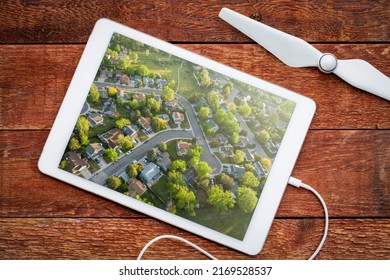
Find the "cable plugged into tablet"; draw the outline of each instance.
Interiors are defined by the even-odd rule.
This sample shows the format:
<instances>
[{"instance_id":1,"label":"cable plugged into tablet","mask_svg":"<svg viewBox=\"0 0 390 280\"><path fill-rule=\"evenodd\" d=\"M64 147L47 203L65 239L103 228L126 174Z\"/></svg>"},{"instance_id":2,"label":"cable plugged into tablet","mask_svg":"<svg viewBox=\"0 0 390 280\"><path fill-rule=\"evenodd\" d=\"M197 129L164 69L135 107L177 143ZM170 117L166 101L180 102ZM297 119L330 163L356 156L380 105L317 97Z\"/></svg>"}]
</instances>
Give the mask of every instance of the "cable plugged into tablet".
<instances>
[{"instance_id":1,"label":"cable plugged into tablet","mask_svg":"<svg viewBox=\"0 0 390 280\"><path fill-rule=\"evenodd\" d=\"M317 255L321 249L326 239L328 231L329 221L328 211L325 202L321 196L315 189L308 185L304 183L302 183L302 180L300 180L291 176L289 179L288 184L295 187L299 188L303 188L310 191L318 198L322 205L324 210L325 220L325 224L323 237L314 253L312 255L309 259L309 260L313 260Z\"/></svg>"},{"instance_id":2,"label":"cable plugged into tablet","mask_svg":"<svg viewBox=\"0 0 390 280\"><path fill-rule=\"evenodd\" d=\"M321 249L326 239L328 231L329 220L327 207L323 199L319 193L314 189L310 186L304 183L300 180L291 176L288 181L289 185L299 188L303 188L310 191L318 198L322 205L324 210L325 218L325 224L323 237L314 253L310 257L308 260L313 260L317 255ZM205 250L185 239L174 235L161 235L149 241L142 249L137 258L137 260L140 260L147 249L154 243L159 240L164 239L172 239L180 241L185 243L191 246L205 255L211 259L216 260L218 259L212 255Z\"/></svg>"}]
</instances>

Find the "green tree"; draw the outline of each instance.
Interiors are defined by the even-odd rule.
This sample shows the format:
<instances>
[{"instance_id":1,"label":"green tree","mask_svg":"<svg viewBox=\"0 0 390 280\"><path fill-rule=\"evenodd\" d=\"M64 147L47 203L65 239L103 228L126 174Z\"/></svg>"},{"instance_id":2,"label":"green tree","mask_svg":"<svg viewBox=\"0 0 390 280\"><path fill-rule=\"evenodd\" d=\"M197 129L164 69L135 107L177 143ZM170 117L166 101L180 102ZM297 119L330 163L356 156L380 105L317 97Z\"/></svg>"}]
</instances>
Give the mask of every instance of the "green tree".
<instances>
[{"instance_id":1,"label":"green tree","mask_svg":"<svg viewBox=\"0 0 390 280\"><path fill-rule=\"evenodd\" d=\"M182 173L175 171L172 171L168 172L168 180L170 184L179 185L185 185L185 181L183 177Z\"/></svg>"},{"instance_id":2,"label":"green tree","mask_svg":"<svg viewBox=\"0 0 390 280\"><path fill-rule=\"evenodd\" d=\"M139 107L139 102L135 99L131 100L133 101L129 101L129 106L130 106L132 110L137 110Z\"/></svg>"},{"instance_id":3,"label":"green tree","mask_svg":"<svg viewBox=\"0 0 390 280\"><path fill-rule=\"evenodd\" d=\"M62 160L60 163L60 169L65 170L68 168L69 164L69 162L65 160Z\"/></svg>"},{"instance_id":4,"label":"green tree","mask_svg":"<svg viewBox=\"0 0 390 280\"><path fill-rule=\"evenodd\" d=\"M85 116L80 116L77 121L76 126L79 132L79 135L88 135L90 127L90 122L88 120Z\"/></svg>"},{"instance_id":5,"label":"green tree","mask_svg":"<svg viewBox=\"0 0 390 280\"><path fill-rule=\"evenodd\" d=\"M135 163L128 165L126 169L126 172L130 178L136 178L139 174L144 168L141 164Z\"/></svg>"},{"instance_id":6,"label":"green tree","mask_svg":"<svg viewBox=\"0 0 390 280\"><path fill-rule=\"evenodd\" d=\"M72 151L75 151L80 149L81 147L81 146L78 140L74 137L72 137L69 142L68 144L68 148Z\"/></svg>"},{"instance_id":7,"label":"green tree","mask_svg":"<svg viewBox=\"0 0 390 280\"><path fill-rule=\"evenodd\" d=\"M155 162L157 158L158 155L157 150L156 148L153 148L149 150L147 154L147 159L150 161Z\"/></svg>"},{"instance_id":8,"label":"green tree","mask_svg":"<svg viewBox=\"0 0 390 280\"><path fill-rule=\"evenodd\" d=\"M239 164L243 162L245 158L245 154L244 152L240 150L236 150L232 158L232 162L236 164Z\"/></svg>"},{"instance_id":9,"label":"green tree","mask_svg":"<svg viewBox=\"0 0 390 280\"><path fill-rule=\"evenodd\" d=\"M170 169L172 171L177 171L183 173L185 172L187 168L186 163L184 160L176 160L172 162Z\"/></svg>"},{"instance_id":10,"label":"green tree","mask_svg":"<svg viewBox=\"0 0 390 280\"><path fill-rule=\"evenodd\" d=\"M153 117L151 123L152 128L154 132L158 132L167 128L167 125L165 120L158 117Z\"/></svg>"},{"instance_id":11,"label":"green tree","mask_svg":"<svg viewBox=\"0 0 390 280\"><path fill-rule=\"evenodd\" d=\"M117 190L121 187L122 183L122 180L117 176L110 176L107 180L106 182L108 187L112 189Z\"/></svg>"},{"instance_id":12,"label":"green tree","mask_svg":"<svg viewBox=\"0 0 390 280\"><path fill-rule=\"evenodd\" d=\"M231 102L227 104L227 108L229 109L231 113L236 114L237 110L236 104L232 102Z\"/></svg>"},{"instance_id":13,"label":"green tree","mask_svg":"<svg viewBox=\"0 0 390 280\"><path fill-rule=\"evenodd\" d=\"M162 152L166 152L168 148L166 142L160 142L158 145L160 151Z\"/></svg>"},{"instance_id":14,"label":"green tree","mask_svg":"<svg viewBox=\"0 0 390 280\"><path fill-rule=\"evenodd\" d=\"M260 131L256 137L256 139L259 143L264 145L265 144L270 140L270 134L265 130L261 130L263 131Z\"/></svg>"},{"instance_id":15,"label":"green tree","mask_svg":"<svg viewBox=\"0 0 390 280\"><path fill-rule=\"evenodd\" d=\"M215 211L221 213L226 212L230 209L234 207L235 203L235 201L232 196L232 193L229 191L225 191L217 185L213 185L210 190L207 191L208 197L208 202L214 207Z\"/></svg>"},{"instance_id":16,"label":"green tree","mask_svg":"<svg viewBox=\"0 0 390 280\"><path fill-rule=\"evenodd\" d=\"M149 98L147 104L148 102L148 106L150 106L151 111L156 112L160 111L161 107L161 103L155 99L153 98Z\"/></svg>"},{"instance_id":17,"label":"green tree","mask_svg":"<svg viewBox=\"0 0 390 280\"><path fill-rule=\"evenodd\" d=\"M134 52L133 51L130 55L131 62L133 63L137 63L138 59L138 54Z\"/></svg>"},{"instance_id":18,"label":"green tree","mask_svg":"<svg viewBox=\"0 0 390 280\"><path fill-rule=\"evenodd\" d=\"M259 179L251 172L248 171L244 172L243 176L240 181L241 185L241 186L251 188L257 188L259 185L260 183Z\"/></svg>"},{"instance_id":19,"label":"green tree","mask_svg":"<svg viewBox=\"0 0 390 280\"><path fill-rule=\"evenodd\" d=\"M207 96L207 101L210 106L214 112L219 109L220 104L219 101L219 96L214 92L210 92Z\"/></svg>"},{"instance_id":20,"label":"green tree","mask_svg":"<svg viewBox=\"0 0 390 280\"><path fill-rule=\"evenodd\" d=\"M118 137L117 142L120 146L123 152L124 150L124 152L128 151L134 147L133 139L129 136L125 136L122 134L121 133Z\"/></svg>"},{"instance_id":21,"label":"green tree","mask_svg":"<svg viewBox=\"0 0 390 280\"><path fill-rule=\"evenodd\" d=\"M241 106L240 106L238 110L238 113L244 117L248 117L251 113L251 109L249 105L245 104Z\"/></svg>"},{"instance_id":22,"label":"green tree","mask_svg":"<svg viewBox=\"0 0 390 280\"><path fill-rule=\"evenodd\" d=\"M120 129L123 129L125 126L130 124L131 123L129 119L123 118L121 118L115 121L117 122L115 122L116 126Z\"/></svg>"},{"instance_id":23,"label":"green tree","mask_svg":"<svg viewBox=\"0 0 390 280\"><path fill-rule=\"evenodd\" d=\"M175 87L176 82L172 79L170 79L168 83L169 88L173 89L174 91Z\"/></svg>"},{"instance_id":24,"label":"green tree","mask_svg":"<svg viewBox=\"0 0 390 280\"><path fill-rule=\"evenodd\" d=\"M234 145L238 143L239 138L239 134L237 132L233 132L233 133L229 135L229 140L232 145Z\"/></svg>"},{"instance_id":25,"label":"green tree","mask_svg":"<svg viewBox=\"0 0 390 280\"><path fill-rule=\"evenodd\" d=\"M85 147L85 146L89 145L90 142L88 136L83 134L84 135L80 135L80 142L81 146Z\"/></svg>"},{"instance_id":26,"label":"green tree","mask_svg":"<svg viewBox=\"0 0 390 280\"><path fill-rule=\"evenodd\" d=\"M239 187L237 190L237 203L239 207L243 212L248 213L252 212L255 208L257 204L258 200L256 193L254 190L247 187Z\"/></svg>"},{"instance_id":27,"label":"green tree","mask_svg":"<svg viewBox=\"0 0 390 280\"><path fill-rule=\"evenodd\" d=\"M200 109L198 113L198 117L201 122L203 122L207 119L210 114L210 108L208 107L204 107L200 108Z\"/></svg>"},{"instance_id":28,"label":"green tree","mask_svg":"<svg viewBox=\"0 0 390 280\"><path fill-rule=\"evenodd\" d=\"M124 57L119 60L118 67L119 69L123 70L129 67L130 67L131 62L128 56Z\"/></svg>"},{"instance_id":29,"label":"green tree","mask_svg":"<svg viewBox=\"0 0 390 280\"><path fill-rule=\"evenodd\" d=\"M161 95L161 99L165 101L170 100L172 100L174 97L174 90L170 88L166 85L164 86L163 86Z\"/></svg>"},{"instance_id":30,"label":"green tree","mask_svg":"<svg viewBox=\"0 0 390 280\"><path fill-rule=\"evenodd\" d=\"M219 181L223 187L223 188L228 190L232 189L235 185L234 179L228 175L224 173L221 173L219 176Z\"/></svg>"},{"instance_id":31,"label":"green tree","mask_svg":"<svg viewBox=\"0 0 390 280\"><path fill-rule=\"evenodd\" d=\"M140 75L140 76L144 77L149 75L150 72L146 65L140 65L138 69L138 71Z\"/></svg>"},{"instance_id":32,"label":"green tree","mask_svg":"<svg viewBox=\"0 0 390 280\"><path fill-rule=\"evenodd\" d=\"M270 170L272 165L271 160L268 158L263 157L263 159L262 157L260 161L261 165L262 165L268 170Z\"/></svg>"},{"instance_id":33,"label":"green tree","mask_svg":"<svg viewBox=\"0 0 390 280\"><path fill-rule=\"evenodd\" d=\"M201 179L208 178L209 176L209 174L212 170L210 166L209 166L207 162L201 161L200 161L197 166L196 169L196 173L198 180L203 180Z\"/></svg>"},{"instance_id":34,"label":"green tree","mask_svg":"<svg viewBox=\"0 0 390 280\"><path fill-rule=\"evenodd\" d=\"M100 96L100 94L96 85L93 83L90 90L88 98L88 102L97 102L99 100Z\"/></svg>"},{"instance_id":35,"label":"green tree","mask_svg":"<svg viewBox=\"0 0 390 280\"><path fill-rule=\"evenodd\" d=\"M205 69L204 69L200 71L199 76L199 82L201 87L206 88L210 86L211 84L211 79L210 79L208 71Z\"/></svg>"},{"instance_id":36,"label":"green tree","mask_svg":"<svg viewBox=\"0 0 390 280\"><path fill-rule=\"evenodd\" d=\"M118 154L114 149L110 148L106 149L106 150L104 154L104 157L107 162L112 162L117 160L118 158Z\"/></svg>"},{"instance_id":37,"label":"green tree","mask_svg":"<svg viewBox=\"0 0 390 280\"><path fill-rule=\"evenodd\" d=\"M203 152L203 150L202 146L198 145L194 145L189 151L188 153L188 157L191 158L195 157L200 158L200 157Z\"/></svg>"},{"instance_id":38,"label":"green tree","mask_svg":"<svg viewBox=\"0 0 390 280\"><path fill-rule=\"evenodd\" d=\"M112 97L116 96L116 95L118 91L119 90L115 87L109 87L107 90L108 95Z\"/></svg>"},{"instance_id":39,"label":"green tree","mask_svg":"<svg viewBox=\"0 0 390 280\"><path fill-rule=\"evenodd\" d=\"M178 210L183 209L187 211L191 216L195 216L195 207L197 202L195 194L191 191L185 186L180 185L178 190L175 196L176 204L176 206Z\"/></svg>"},{"instance_id":40,"label":"green tree","mask_svg":"<svg viewBox=\"0 0 390 280\"><path fill-rule=\"evenodd\" d=\"M150 53L149 49L146 49L145 51L145 55L147 58L150 54Z\"/></svg>"}]
</instances>

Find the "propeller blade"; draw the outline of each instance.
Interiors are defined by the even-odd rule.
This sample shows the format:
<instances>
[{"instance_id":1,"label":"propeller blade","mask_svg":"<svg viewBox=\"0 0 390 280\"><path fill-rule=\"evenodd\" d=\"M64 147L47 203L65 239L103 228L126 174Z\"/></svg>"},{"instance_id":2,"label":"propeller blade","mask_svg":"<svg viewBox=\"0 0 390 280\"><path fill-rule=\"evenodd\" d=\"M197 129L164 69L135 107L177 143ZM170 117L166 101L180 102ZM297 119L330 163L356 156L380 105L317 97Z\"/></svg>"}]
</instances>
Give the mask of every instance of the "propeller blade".
<instances>
[{"instance_id":1,"label":"propeller blade","mask_svg":"<svg viewBox=\"0 0 390 280\"><path fill-rule=\"evenodd\" d=\"M291 67L309 67L311 66L318 67L319 60L322 55L322 53L302 39L298 38L251 19L227 8L222 8L219 14L219 17L255 41L266 49L287 65Z\"/></svg>"},{"instance_id":2,"label":"propeller blade","mask_svg":"<svg viewBox=\"0 0 390 280\"><path fill-rule=\"evenodd\" d=\"M348 60L337 60L337 67L332 72L348 83L356 87L365 91L370 92L374 94L390 101L390 78L385 75L369 63L363 60L359 59L352 59Z\"/></svg>"}]
</instances>

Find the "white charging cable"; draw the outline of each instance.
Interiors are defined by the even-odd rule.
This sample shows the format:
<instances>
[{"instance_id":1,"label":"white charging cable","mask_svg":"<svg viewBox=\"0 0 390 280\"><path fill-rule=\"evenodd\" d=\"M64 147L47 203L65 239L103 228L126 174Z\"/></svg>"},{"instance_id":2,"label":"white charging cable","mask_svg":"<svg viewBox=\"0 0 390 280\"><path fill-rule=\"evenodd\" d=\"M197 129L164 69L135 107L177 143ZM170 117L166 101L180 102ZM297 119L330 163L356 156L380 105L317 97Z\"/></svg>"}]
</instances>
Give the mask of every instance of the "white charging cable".
<instances>
[{"instance_id":1,"label":"white charging cable","mask_svg":"<svg viewBox=\"0 0 390 280\"><path fill-rule=\"evenodd\" d=\"M208 257L213 260L217 260L218 259L203 249L191 242L181 237L173 235L161 235L149 241L143 248L139 254L137 258L137 260L140 260L147 249L155 242L161 239L173 239L178 240L187 244L191 246L199 251Z\"/></svg>"},{"instance_id":2,"label":"white charging cable","mask_svg":"<svg viewBox=\"0 0 390 280\"><path fill-rule=\"evenodd\" d=\"M317 255L321 249L327 237L329 224L329 219L327 207L325 203L325 202L321 196L315 189L310 186L306 184L302 183L302 181L293 177L290 177L288 183L292 186L299 188L301 187L312 192L319 200L323 206L325 218L325 223L323 236L317 248L310 258L307 260L313 260Z\"/></svg>"},{"instance_id":3,"label":"white charging cable","mask_svg":"<svg viewBox=\"0 0 390 280\"><path fill-rule=\"evenodd\" d=\"M293 177L290 177L288 183L292 186L299 188L301 187L310 191L318 198L322 205L324 210L325 218L325 224L323 237L320 243L315 251L308 260L313 260L317 255L321 249L326 239L328 231L329 222L328 211L325 203L320 194L313 188L306 184L302 183L302 181ZM138 255L137 260L140 260L147 249L154 243L159 240L164 239L172 239L180 241L185 243L191 246L199 251L208 257L213 260L217 260L218 259L203 249L189 241L181 237L173 235L161 235L151 240L146 244Z\"/></svg>"}]
</instances>

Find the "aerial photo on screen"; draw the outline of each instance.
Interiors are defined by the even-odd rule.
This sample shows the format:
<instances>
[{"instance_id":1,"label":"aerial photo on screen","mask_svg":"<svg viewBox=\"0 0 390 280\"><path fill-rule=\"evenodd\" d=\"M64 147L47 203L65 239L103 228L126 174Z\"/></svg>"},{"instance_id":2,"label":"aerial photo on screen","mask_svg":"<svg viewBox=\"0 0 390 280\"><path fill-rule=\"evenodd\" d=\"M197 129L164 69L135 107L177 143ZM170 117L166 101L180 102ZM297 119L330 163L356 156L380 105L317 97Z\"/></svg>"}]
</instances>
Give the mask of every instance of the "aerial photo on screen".
<instances>
[{"instance_id":1,"label":"aerial photo on screen","mask_svg":"<svg viewBox=\"0 0 390 280\"><path fill-rule=\"evenodd\" d=\"M116 191L238 239L243 239L294 109L295 103L183 59L114 32L59 166L62 169Z\"/></svg>"}]
</instances>

